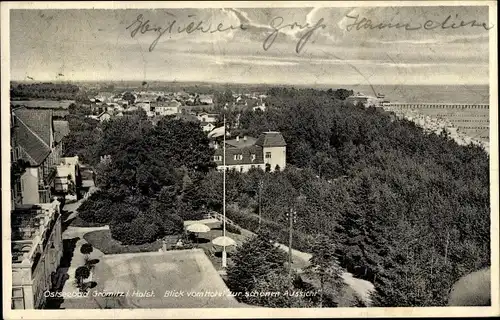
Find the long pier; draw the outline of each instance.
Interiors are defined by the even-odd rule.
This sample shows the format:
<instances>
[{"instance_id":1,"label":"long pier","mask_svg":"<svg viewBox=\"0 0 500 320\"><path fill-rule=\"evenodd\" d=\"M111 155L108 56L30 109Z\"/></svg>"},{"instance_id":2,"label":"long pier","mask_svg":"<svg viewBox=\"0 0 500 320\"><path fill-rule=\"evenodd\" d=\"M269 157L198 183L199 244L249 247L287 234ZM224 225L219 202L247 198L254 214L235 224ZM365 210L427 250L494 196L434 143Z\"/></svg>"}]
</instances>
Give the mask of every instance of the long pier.
<instances>
[{"instance_id":1,"label":"long pier","mask_svg":"<svg viewBox=\"0 0 500 320\"><path fill-rule=\"evenodd\" d=\"M489 104L469 104L447 103L408 103L402 102L404 103L394 102L390 102L386 103L382 103L381 106L385 107L401 109L437 109L464 110L468 109L472 110L476 110L480 109L485 110L489 110Z\"/></svg>"},{"instance_id":2,"label":"long pier","mask_svg":"<svg viewBox=\"0 0 500 320\"><path fill-rule=\"evenodd\" d=\"M386 102L378 105L386 111L395 113L398 117L402 117L414 122L428 131L432 131L438 133L444 130L451 132L451 136L458 144L467 144L472 143L482 145L487 152L489 152L489 104L469 104L447 103L390 103Z\"/></svg>"}]
</instances>

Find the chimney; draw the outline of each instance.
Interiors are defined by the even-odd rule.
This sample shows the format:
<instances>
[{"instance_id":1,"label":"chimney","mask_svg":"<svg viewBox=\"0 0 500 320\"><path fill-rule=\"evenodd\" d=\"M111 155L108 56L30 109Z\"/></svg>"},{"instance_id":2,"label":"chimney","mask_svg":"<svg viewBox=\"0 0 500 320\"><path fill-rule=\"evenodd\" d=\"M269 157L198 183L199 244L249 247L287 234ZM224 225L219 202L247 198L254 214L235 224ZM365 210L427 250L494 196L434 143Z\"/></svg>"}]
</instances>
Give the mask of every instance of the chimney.
<instances>
[{"instance_id":1,"label":"chimney","mask_svg":"<svg viewBox=\"0 0 500 320\"><path fill-rule=\"evenodd\" d=\"M239 142L239 136L237 136L236 139L237 142Z\"/></svg>"},{"instance_id":2,"label":"chimney","mask_svg":"<svg viewBox=\"0 0 500 320\"><path fill-rule=\"evenodd\" d=\"M244 140L246 143L247 139L247 136L244 136L243 138L243 142Z\"/></svg>"}]
</instances>

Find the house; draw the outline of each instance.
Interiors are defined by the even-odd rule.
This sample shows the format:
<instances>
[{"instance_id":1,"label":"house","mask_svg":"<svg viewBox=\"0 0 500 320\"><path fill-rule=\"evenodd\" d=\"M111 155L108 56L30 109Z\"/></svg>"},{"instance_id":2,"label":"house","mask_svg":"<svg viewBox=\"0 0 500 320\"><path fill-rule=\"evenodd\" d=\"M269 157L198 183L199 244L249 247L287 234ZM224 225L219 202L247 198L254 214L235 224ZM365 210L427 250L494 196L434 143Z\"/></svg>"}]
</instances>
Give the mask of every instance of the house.
<instances>
[{"instance_id":1,"label":"house","mask_svg":"<svg viewBox=\"0 0 500 320\"><path fill-rule=\"evenodd\" d=\"M216 114L211 114L203 112L203 113L198 114L197 118L202 122L212 123L216 123L218 115Z\"/></svg>"},{"instance_id":2,"label":"house","mask_svg":"<svg viewBox=\"0 0 500 320\"><path fill-rule=\"evenodd\" d=\"M100 122L107 121L111 119L111 115L106 111L104 111L98 115L97 118Z\"/></svg>"},{"instance_id":3,"label":"house","mask_svg":"<svg viewBox=\"0 0 500 320\"><path fill-rule=\"evenodd\" d=\"M258 139L251 137L236 137L236 139L226 140L226 170L233 170L241 172L246 172L253 168L259 168L263 170L272 172L276 170L283 170L286 166L286 143L280 132L265 132L260 135ZM222 148L215 144L216 148L214 155L214 161L217 165L219 171L224 169L223 162L223 157L224 153Z\"/></svg>"},{"instance_id":4,"label":"house","mask_svg":"<svg viewBox=\"0 0 500 320\"><path fill-rule=\"evenodd\" d=\"M156 102L152 107L151 111L155 112L156 115L165 116L170 115L174 115L180 113L180 111L181 103L175 100L171 100L171 101L160 102Z\"/></svg>"},{"instance_id":5,"label":"house","mask_svg":"<svg viewBox=\"0 0 500 320\"><path fill-rule=\"evenodd\" d=\"M215 125L213 123L203 122L201 124L202 129L204 132L208 132L212 131L215 127Z\"/></svg>"},{"instance_id":6,"label":"house","mask_svg":"<svg viewBox=\"0 0 500 320\"><path fill-rule=\"evenodd\" d=\"M209 105L213 104L213 100L212 96L208 95L200 95L199 98L199 102L204 105Z\"/></svg>"}]
</instances>

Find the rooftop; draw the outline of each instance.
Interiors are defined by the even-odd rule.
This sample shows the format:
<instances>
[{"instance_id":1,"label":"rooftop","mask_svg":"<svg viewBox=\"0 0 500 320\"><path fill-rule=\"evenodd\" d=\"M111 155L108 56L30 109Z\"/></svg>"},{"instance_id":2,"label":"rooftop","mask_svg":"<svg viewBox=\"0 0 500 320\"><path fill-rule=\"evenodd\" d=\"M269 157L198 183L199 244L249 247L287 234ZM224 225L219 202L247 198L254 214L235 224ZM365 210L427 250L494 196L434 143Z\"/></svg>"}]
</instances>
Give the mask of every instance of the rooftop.
<instances>
[{"instance_id":1,"label":"rooftop","mask_svg":"<svg viewBox=\"0 0 500 320\"><path fill-rule=\"evenodd\" d=\"M48 125L45 118L46 117L41 117L41 123L36 125L36 130L30 126L37 117L33 117L26 111L33 111L32 109L21 108L13 110L15 117L16 125L13 132L14 139L21 150L21 158L29 163L33 166L37 166L41 164L50 153L51 149L49 145L50 139L48 144L36 131L42 131L40 124L44 123L47 124L46 131L50 134L50 124L51 118ZM35 115L39 114L35 111ZM40 114L47 114L44 112Z\"/></svg>"},{"instance_id":2,"label":"rooftop","mask_svg":"<svg viewBox=\"0 0 500 320\"><path fill-rule=\"evenodd\" d=\"M226 147L238 148L242 148L251 146L255 144L257 140L258 139L248 136L247 136L245 141L245 137L241 137L238 139L236 139L226 140Z\"/></svg>"},{"instance_id":3,"label":"rooftop","mask_svg":"<svg viewBox=\"0 0 500 320\"><path fill-rule=\"evenodd\" d=\"M262 147L281 147L286 146L286 143L281 133L279 132L266 132L262 134L261 134L257 141L254 143Z\"/></svg>"},{"instance_id":4,"label":"rooftop","mask_svg":"<svg viewBox=\"0 0 500 320\"><path fill-rule=\"evenodd\" d=\"M255 164L261 164L264 162L263 157L263 152L260 146L253 145L248 147L236 148L226 148L226 165L232 165ZM213 155L218 156L223 156L223 149L218 148ZM242 155L242 160L235 160L234 157L236 155ZM219 161L214 161L219 165L224 164L222 159ZM252 155L255 155L255 159L252 161Z\"/></svg>"},{"instance_id":5,"label":"rooftop","mask_svg":"<svg viewBox=\"0 0 500 320\"><path fill-rule=\"evenodd\" d=\"M52 125L53 110L49 109L43 109L21 108L17 108L13 110L13 111L17 118L23 122L26 125L40 138L49 146L51 142L51 133L50 129Z\"/></svg>"},{"instance_id":6,"label":"rooftop","mask_svg":"<svg viewBox=\"0 0 500 320\"><path fill-rule=\"evenodd\" d=\"M62 138L68 135L70 131L69 129L69 125L68 121L62 120L55 120L53 121L54 127L54 139L56 143L61 142Z\"/></svg>"}]
</instances>

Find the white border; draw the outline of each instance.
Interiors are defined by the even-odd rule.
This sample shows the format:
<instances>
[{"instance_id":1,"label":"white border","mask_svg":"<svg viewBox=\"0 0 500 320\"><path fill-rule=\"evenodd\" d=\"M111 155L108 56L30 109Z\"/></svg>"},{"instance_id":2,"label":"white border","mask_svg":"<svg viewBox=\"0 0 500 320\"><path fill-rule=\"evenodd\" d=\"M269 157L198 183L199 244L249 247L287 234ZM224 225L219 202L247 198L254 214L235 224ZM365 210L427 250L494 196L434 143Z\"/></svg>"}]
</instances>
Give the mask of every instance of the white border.
<instances>
[{"instance_id":1,"label":"white border","mask_svg":"<svg viewBox=\"0 0 500 320\"><path fill-rule=\"evenodd\" d=\"M420 317L428 316L443 317L489 316L500 315L499 300L499 263L498 169L498 87L497 36L497 25L489 31L490 95L490 161L491 201L491 239L492 265L491 284L493 305L489 307L436 307L414 308L350 308L320 309L277 309L255 308L215 309L145 309L121 310L10 310L11 283L10 230L10 207L9 138L9 104L10 70L9 47L9 36L10 32L9 9L81 9L85 8L106 9L142 8L235 7L336 7L413 6L435 6L439 5L452 6L458 5L477 6L489 6L489 22L497 23L497 4L493 1L425 1L373 2L369 1L351 2L308 2L304 1L290 2L263 2L251 1L229 2L149 2L1 2L1 9L1 81L2 89L1 93L2 103L1 113L2 161L2 218L3 230L2 234L3 282L3 307L6 319L18 319L22 318L37 319L99 319L114 318L118 319L135 318L203 318L207 319L216 318L303 317Z\"/></svg>"}]
</instances>

